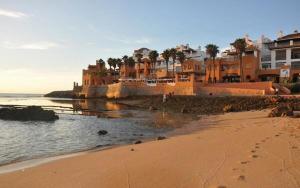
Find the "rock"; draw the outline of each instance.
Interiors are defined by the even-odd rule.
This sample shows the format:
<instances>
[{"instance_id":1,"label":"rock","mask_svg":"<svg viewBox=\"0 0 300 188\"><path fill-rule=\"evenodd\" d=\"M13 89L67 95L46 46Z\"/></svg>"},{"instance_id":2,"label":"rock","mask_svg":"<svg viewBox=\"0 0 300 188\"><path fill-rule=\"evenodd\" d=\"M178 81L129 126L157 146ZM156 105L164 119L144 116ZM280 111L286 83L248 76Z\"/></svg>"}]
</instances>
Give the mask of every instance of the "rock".
<instances>
[{"instance_id":1,"label":"rock","mask_svg":"<svg viewBox=\"0 0 300 188\"><path fill-rule=\"evenodd\" d=\"M187 113L188 112L185 105L184 105L181 110L181 113Z\"/></svg>"},{"instance_id":2,"label":"rock","mask_svg":"<svg viewBox=\"0 0 300 188\"><path fill-rule=\"evenodd\" d=\"M65 91L54 91L45 95L44 96L44 97L59 98L75 98L75 95L73 91L72 90L69 90Z\"/></svg>"},{"instance_id":3,"label":"rock","mask_svg":"<svg viewBox=\"0 0 300 188\"><path fill-rule=\"evenodd\" d=\"M283 104L279 105L271 110L270 115L269 113L269 117L280 117L293 116L293 109L290 104Z\"/></svg>"},{"instance_id":4,"label":"rock","mask_svg":"<svg viewBox=\"0 0 300 188\"><path fill-rule=\"evenodd\" d=\"M99 132L98 130L98 135L105 135L109 133L105 130L100 130Z\"/></svg>"},{"instance_id":5,"label":"rock","mask_svg":"<svg viewBox=\"0 0 300 188\"><path fill-rule=\"evenodd\" d=\"M7 120L26 121L54 121L60 118L59 117L53 110L44 110L42 107L38 106L27 106L29 107L21 108L14 108L16 107L10 108L4 108L0 109L0 119Z\"/></svg>"},{"instance_id":6,"label":"rock","mask_svg":"<svg viewBox=\"0 0 300 188\"><path fill-rule=\"evenodd\" d=\"M228 112L234 112L234 108L233 105L229 104L230 105L225 105L223 109L223 113L224 111L225 113Z\"/></svg>"},{"instance_id":7,"label":"rock","mask_svg":"<svg viewBox=\"0 0 300 188\"><path fill-rule=\"evenodd\" d=\"M139 140L138 140L133 143L135 144L141 144L143 142Z\"/></svg>"},{"instance_id":8,"label":"rock","mask_svg":"<svg viewBox=\"0 0 300 188\"><path fill-rule=\"evenodd\" d=\"M158 138L157 136L157 140L163 140L167 138L163 136L159 136Z\"/></svg>"},{"instance_id":9,"label":"rock","mask_svg":"<svg viewBox=\"0 0 300 188\"><path fill-rule=\"evenodd\" d=\"M149 111L154 111L158 109L152 106L150 106L149 109Z\"/></svg>"}]
</instances>

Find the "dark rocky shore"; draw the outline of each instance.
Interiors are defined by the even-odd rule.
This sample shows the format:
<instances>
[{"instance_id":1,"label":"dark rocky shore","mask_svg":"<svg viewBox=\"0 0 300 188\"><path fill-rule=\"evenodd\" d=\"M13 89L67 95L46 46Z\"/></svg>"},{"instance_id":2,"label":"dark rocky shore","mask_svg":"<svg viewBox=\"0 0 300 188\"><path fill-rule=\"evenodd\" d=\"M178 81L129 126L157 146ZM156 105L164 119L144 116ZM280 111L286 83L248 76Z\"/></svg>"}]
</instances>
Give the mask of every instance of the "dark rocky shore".
<instances>
[{"instance_id":1,"label":"dark rocky shore","mask_svg":"<svg viewBox=\"0 0 300 188\"><path fill-rule=\"evenodd\" d=\"M12 107L10 108L1 108L0 111L0 119L7 120L26 121L54 121L60 118L55 114L55 112L51 110L45 110L42 108L38 106L27 106L29 107L21 108Z\"/></svg>"},{"instance_id":2,"label":"dark rocky shore","mask_svg":"<svg viewBox=\"0 0 300 188\"><path fill-rule=\"evenodd\" d=\"M226 112L235 112L255 110L271 109L274 108L289 109L300 110L300 98L292 97L280 97L274 96L254 97L242 97L234 96L218 97L206 96L208 97L200 96L172 96L168 98L166 102L163 103L162 96L141 96L137 97L131 97L124 99L118 99L116 102L132 106L133 107L152 110L157 110L178 113L203 114L220 114ZM281 106L289 106L289 108L285 108ZM281 115L280 113L276 113Z\"/></svg>"},{"instance_id":3,"label":"dark rocky shore","mask_svg":"<svg viewBox=\"0 0 300 188\"><path fill-rule=\"evenodd\" d=\"M75 98L75 95L73 91L71 90L67 90L65 91L54 91L44 95L44 97L59 98Z\"/></svg>"}]
</instances>

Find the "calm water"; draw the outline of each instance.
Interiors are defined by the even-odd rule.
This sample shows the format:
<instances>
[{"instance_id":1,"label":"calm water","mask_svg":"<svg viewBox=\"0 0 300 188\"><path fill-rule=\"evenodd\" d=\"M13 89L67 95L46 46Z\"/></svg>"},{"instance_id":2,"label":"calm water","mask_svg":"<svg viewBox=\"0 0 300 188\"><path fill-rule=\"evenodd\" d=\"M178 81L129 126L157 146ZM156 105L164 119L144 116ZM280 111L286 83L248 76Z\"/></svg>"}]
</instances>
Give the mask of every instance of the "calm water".
<instances>
[{"instance_id":1,"label":"calm water","mask_svg":"<svg viewBox=\"0 0 300 188\"><path fill-rule=\"evenodd\" d=\"M161 135L165 135L168 132L188 121L189 117L183 118L175 115L158 112L154 113L138 110L131 109L125 106L102 100L80 100L58 99L45 98L40 95L4 94L0 94L0 105L37 105L42 106L46 109L54 109L59 115L60 119L54 122L47 123L45 122L29 122L7 121L0 120L0 165L3 164L37 158L57 155L114 145L131 143L139 139L154 138ZM110 133L104 136L100 136L96 133L102 129L106 130Z\"/></svg>"}]
</instances>

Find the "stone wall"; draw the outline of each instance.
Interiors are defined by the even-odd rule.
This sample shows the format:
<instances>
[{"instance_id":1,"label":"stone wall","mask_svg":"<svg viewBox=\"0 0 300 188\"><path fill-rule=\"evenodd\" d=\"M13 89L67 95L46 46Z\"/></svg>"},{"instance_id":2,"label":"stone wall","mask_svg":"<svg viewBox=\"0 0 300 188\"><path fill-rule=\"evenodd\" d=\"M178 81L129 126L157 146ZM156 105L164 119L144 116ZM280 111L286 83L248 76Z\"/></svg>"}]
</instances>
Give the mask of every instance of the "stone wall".
<instances>
[{"instance_id":1,"label":"stone wall","mask_svg":"<svg viewBox=\"0 0 300 188\"><path fill-rule=\"evenodd\" d=\"M173 93L176 95L218 95L226 96L224 95L241 96L260 96L268 94L272 94L270 88L272 88L272 82L243 83L216 84L204 84L197 82L186 82L166 83L158 83L155 85L148 85L143 82L123 82L119 83L102 86L90 87L81 93L87 98L98 97L118 98L122 97L144 95L160 95L164 94Z\"/></svg>"}]
</instances>

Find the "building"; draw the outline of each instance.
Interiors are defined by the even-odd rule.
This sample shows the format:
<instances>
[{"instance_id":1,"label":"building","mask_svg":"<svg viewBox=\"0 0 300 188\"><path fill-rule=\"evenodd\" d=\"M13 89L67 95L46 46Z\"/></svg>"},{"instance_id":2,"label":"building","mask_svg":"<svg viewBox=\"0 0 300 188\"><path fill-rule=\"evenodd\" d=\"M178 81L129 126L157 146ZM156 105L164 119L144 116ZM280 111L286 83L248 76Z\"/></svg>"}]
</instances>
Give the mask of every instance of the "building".
<instances>
[{"instance_id":1,"label":"building","mask_svg":"<svg viewBox=\"0 0 300 188\"><path fill-rule=\"evenodd\" d=\"M262 62L263 67L260 72L260 76L263 81L267 81L268 80L276 82L296 82L300 81L300 75L299 77L300 71L300 34L296 29L293 34L284 35L283 32L279 32L277 40L270 42L264 44L269 46L270 52L270 61L266 63Z\"/></svg>"},{"instance_id":2,"label":"building","mask_svg":"<svg viewBox=\"0 0 300 188\"><path fill-rule=\"evenodd\" d=\"M148 58L149 60L149 53L152 51L150 49L146 48L139 48L141 49L134 50L133 54L132 58L133 57L136 62L137 60L136 55L139 54L143 55L142 56L142 58Z\"/></svg>"},{"instance_id":3,"label":"building","mask_svg":"<svg viewBox=\"0 0 300 188\"><path fill-rule=\"evenodd\" d=\"M89 87L105 85L113 83L115 78L111 73L111 72L106 69L105 64L101 63L97 60L96 63L96 65L89 65L87 69L83 69L82 74L82 85L83 89Z\"/></svg>"}]
</instances>

